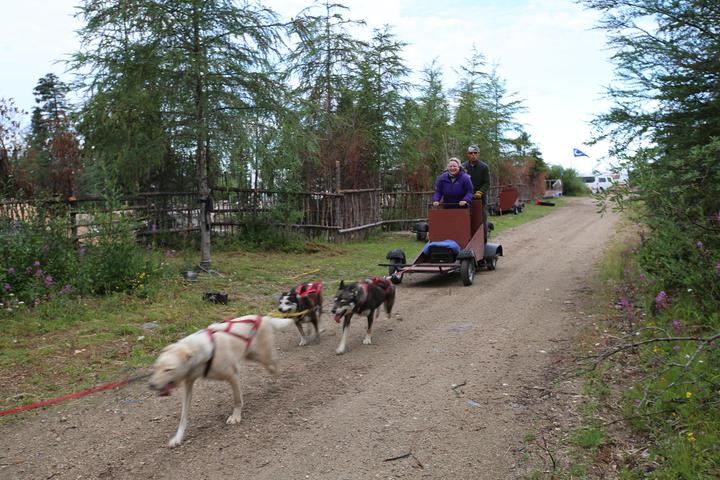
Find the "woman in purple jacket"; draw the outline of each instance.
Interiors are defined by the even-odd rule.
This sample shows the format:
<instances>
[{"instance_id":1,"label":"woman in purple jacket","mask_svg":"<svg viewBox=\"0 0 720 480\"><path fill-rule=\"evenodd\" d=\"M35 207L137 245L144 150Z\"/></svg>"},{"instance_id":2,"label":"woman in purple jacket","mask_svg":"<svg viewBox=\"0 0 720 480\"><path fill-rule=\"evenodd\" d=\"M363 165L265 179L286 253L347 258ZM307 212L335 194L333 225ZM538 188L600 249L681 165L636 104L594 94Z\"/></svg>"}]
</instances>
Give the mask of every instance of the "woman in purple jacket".
<instances>
[{"instance_id":1,"label":"woman in purple jacket","mask_svg":"<svg viewBox=\"0 0 720 480\"><path fill-rule=\"evenodd\" d=\"M446 171L440 174L437 179L435 187L435 192L433 196L433 206L439 206L441 198L446 207L455 207L447 204L457 204L461 207L467 206L473 197L474 190L470 176L463 171L459 160L453 157L448 160Z\"/></svg>"}]
</instances>

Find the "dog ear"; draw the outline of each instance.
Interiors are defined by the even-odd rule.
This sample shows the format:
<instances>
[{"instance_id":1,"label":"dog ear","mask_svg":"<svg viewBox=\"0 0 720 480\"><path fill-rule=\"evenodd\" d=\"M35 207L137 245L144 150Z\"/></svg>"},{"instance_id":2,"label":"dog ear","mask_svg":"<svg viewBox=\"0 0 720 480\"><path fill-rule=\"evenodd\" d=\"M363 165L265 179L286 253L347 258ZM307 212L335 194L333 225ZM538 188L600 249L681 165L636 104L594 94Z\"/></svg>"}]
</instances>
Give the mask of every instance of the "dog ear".
<instances>
[{"instance_id":1,"label":"dog ear","mask_svg":"<svg viewBox=\"0 0 720 480\"><path fill-rule=\"evenodd\" d=\"M338 288L339 289L343 289L345 287L344 280L341 280L339 285Z\"/></svg>"}]
</instances>

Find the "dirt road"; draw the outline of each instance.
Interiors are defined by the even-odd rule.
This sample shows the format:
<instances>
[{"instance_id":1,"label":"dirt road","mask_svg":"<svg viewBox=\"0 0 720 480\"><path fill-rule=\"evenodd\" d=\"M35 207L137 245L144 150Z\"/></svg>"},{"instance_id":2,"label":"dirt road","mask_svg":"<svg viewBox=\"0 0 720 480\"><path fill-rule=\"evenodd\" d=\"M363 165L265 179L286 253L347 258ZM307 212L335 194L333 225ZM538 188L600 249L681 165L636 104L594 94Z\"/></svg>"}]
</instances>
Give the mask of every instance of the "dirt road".
<instances>
[{"instance_id":1,"label":"dirt road","mask_svg":"<svg viewBox=\"0 0 720 480\"><path fill-rule=\"evenodd\" d=\"M554 382L568 357L571 342L585 316L577 313L588 296L587 281L616 220L613 215L599 217L589 199L570 199L568 207L494 238L506 251L494 272L479 272L472 287L463 287L459 277L408 276L398 288L396 310L402 320L377 320L372 345L362 345L364 322L355 317L346 355L335 356L340 330L326 312L326 331L320 343L298 348L294 328L278 335L282 372L274 383L262 368L250 364L244 373L245 408L241 425L225 425L231 408L230 389L226 384L202 382L197 383L185 444L172 450L165 446L177 427L180 404L179 391L170 397L155 397L140 383L26 415L22 421L0 427L0 478L7 479L363 479L377 478L470 479L514 479L541 465L523 456L524 438L540 429L558 430L579 398L576 384Z\"/></svg>"}]
</instances>

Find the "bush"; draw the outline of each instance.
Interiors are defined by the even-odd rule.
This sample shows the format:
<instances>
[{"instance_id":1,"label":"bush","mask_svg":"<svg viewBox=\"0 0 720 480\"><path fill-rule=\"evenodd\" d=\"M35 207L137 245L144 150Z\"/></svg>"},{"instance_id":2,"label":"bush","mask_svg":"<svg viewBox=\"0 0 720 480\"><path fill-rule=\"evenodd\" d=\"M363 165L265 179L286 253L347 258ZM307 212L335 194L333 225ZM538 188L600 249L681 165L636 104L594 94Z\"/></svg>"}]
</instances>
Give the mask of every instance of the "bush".
<instances>
[{"instance_id":1,"label":"bush","mask_svg":"<svg viewBox=\"0 0 720 480\"><path fill-rule=\"evenodd\" d=\"M268 250L293 251L302 251L305 242L300 236L292 231L290 225L299 221L302 212L287 210L279 207L272 210L270 216L254 216L249 218L245 218L243 225L241 241L242 243L251 247Z\"/></svg>"},{"instance_id":2,"label":"bush","mask_svg":"<svg viewBox=\"0 0 720 480\"><path fill-rule=\"evenodd\" d=\"M3 263L0 267L0 301L7 309L20 305L36 305L57 296L102 294L115 291L145 291L149 281L161 271L160 256L142 250L135 242L134 233L135 224L130 220L117 215L96 213L93 218L97 224L82 244L78 245L70 236L69 222L58 212L38 211L32 218L24 222L4 220L0 223L0 252Z\"/></svg>"}]
</instances>

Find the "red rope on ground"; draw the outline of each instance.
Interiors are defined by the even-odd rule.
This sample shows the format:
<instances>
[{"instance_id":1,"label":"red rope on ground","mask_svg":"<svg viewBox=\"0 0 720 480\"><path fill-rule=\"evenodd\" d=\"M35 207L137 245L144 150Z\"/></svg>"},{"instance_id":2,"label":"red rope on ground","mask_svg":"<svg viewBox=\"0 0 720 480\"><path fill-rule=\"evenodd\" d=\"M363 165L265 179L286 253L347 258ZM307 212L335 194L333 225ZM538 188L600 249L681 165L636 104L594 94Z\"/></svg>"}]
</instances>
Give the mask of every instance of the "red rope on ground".
<instances>
[{"instance_id":1,"label":"red rope on ground","mask_svg":"<svg viewBox=\"0 0 720 480\"><path fill-rule=\"evenodd\" d=\"M16 413L23 411L42 407L59 403L65 401L75 399L98 392L118 388L137 380L148 377L150 375L142 375L142 376L130 378L118 381L106 383L106 384L79 392L69 394L51 399L6 410L0 412L0 416Z\"/></svg>"}]
</instances>

